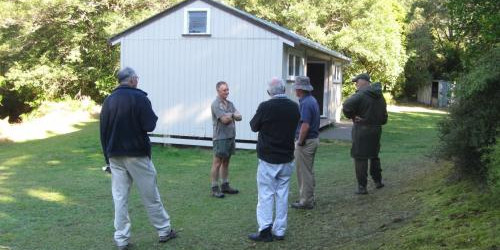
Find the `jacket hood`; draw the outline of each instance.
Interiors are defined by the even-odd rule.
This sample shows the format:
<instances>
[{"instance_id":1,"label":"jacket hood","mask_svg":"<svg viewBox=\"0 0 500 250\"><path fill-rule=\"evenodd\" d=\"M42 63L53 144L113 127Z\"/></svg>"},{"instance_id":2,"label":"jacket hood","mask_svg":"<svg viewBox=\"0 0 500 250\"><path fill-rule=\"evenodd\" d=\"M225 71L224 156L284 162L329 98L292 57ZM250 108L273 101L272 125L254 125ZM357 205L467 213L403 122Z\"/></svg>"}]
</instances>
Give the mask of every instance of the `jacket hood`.
<instances>
[{"instance_id":1,"label":"jacket hood","mask_svg":"<svg viewBox=\"0 0 500 250\"><path fill-rule=\"evenodd\" d=\"M370 98L378 99L382 97L383 95L382 91L382 87L380 83L378 82L376 82L359 91L366 95L372 97Z\"/></svg>"},{"instance_id":2,"label":"jacket hood","mask_svg":"<svg viewBox=\"0 0 500 250\"><path fill-rule=\"evenodd\" d=\"M147 96L147 93L140 89L131 87L127 85L123 84L120 84L120 85L116 87L113 91L114 92L120 89L127 89L141 92L142 93Z\"/></svg>"}]
</instances>

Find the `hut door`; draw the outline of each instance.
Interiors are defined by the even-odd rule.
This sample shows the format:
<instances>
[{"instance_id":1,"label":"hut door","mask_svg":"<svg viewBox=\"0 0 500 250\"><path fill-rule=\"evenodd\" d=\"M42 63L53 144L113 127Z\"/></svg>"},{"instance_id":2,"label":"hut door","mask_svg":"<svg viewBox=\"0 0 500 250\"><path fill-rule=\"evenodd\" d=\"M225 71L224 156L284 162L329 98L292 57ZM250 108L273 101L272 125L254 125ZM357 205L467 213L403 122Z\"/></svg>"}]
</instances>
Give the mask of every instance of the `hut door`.
<instances>
[{"instance_id":1,"label":"hut door","mask_svg":"<svg viewBox=\"0 0 500 250\"><path fill-rule=\"evenodd\" d=\"M308 63L307 66L307 75L310 79L312 85L314 89L312 92L312 94L316 99L318 102L320 110L320 114L323 115L324 94L325 72L325 63Z\"/></svg>"},{"instance_id":2,"label":"hut door","mask_svg":"<svg viewBox=\"0 0 500 250\"><path fill-rule=\"evenodd\" d=\"M431 106L438 107L438 98L439 86L439 82L435 81L432 82L431 95Z\"/></svg>"}]
</instances>

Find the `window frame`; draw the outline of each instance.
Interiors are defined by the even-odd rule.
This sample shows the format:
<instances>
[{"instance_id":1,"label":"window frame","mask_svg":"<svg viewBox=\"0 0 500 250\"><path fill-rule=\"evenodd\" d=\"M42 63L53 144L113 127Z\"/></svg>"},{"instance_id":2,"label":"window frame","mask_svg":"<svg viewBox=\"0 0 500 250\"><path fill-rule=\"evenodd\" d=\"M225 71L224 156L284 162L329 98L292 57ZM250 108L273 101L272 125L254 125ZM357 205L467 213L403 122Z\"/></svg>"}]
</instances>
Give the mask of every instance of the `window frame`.
<instances>
[{"instance_id":1,"label":"window frame","mask_svg":"<svg viewBox=\"0 0 500 250\"><path fill-rule=\"evenodd\" d=\"M299 76L304 72L303 59L301 56L291 53L289 53L287 59L287 76L289 80L294 80L296 76ZM298 72L296 72L297 67L296 62L297 64L297 60L299 61ZM290 65L290 62L292 61L293 65ZM290 68L293 72L291 74L290 72ZM292 56L292 60L289 59L291 59Z\"/></svg>"},{"instance_id":2,"label":"window frame","mask_svg":"<svg viewBox=\"0 0 500 250\"><path fill-rule=\"evenodd\" d=\"M184 11L184 20L183 35L192 36L204 36L209 35L211 34L211 30L210 28L211 24L210 20L211 18L210 8L186 8ZM189 24L190 18L189 13L192 12L206 12L206 32L204 33L190 33L189 30Z\"/></svg>"},{"instance_id":3,"label":"window frame","mask_svg":"<svg viewBox=\"0 0 500 250\"><path fill-rule=\"evenodd\" d=\"M334 68L333 69L334 73L333 71L333 82L341 82L342 78L341 77L342 73L341 75L342 70L341 69L341 65L339 64L333 64Z\"/></svg>"}]
</instances>

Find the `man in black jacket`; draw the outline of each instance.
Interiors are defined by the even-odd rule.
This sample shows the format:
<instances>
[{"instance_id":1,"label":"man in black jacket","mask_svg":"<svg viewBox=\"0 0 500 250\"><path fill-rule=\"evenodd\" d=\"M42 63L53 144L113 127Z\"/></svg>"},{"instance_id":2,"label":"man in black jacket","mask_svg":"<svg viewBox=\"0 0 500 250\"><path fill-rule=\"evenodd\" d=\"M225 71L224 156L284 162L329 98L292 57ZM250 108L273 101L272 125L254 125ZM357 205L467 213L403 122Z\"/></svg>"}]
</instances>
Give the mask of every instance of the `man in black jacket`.
<instances>
[{"instance_id":1,"label":"man in black jacket","mask_svg":"<svg viewBox=\"0 0 500 250\"><path fill-rule=\"evenodd\" d=\"M268 93L271 97L271 99L260 104L254 116L250 122L251 130L258 133L257 152L259 160L257 175L258 194L257 215L257 221L259 226L258 233L250 234L249 239L256 241L272 241L274 235L274 238L280 240L284 239L287 223L289 181L294 168L294 143L295 133L300 117L299 108L297 104L286 97L283 81L277 78L273 78L268 85ZM276 207L276 216L273 224L273 210L274 204Z\"/></svg>"},{"instance_id":2,"label":"man in black jacket","mask_svg":"<svg viewBox=\"0 0 500 250\"><path fill-rule=\"evenodd\" d=\"M142 199L143 203L147 210L150 221L158 233L160 243L176 237L175 231L171 228L169 216L163 206L156 183L156 171L151 160L151 144L147 133L154 130L158 118L155 114L145 92L137 88L138 78L133 69L126 67L118 72L117 77L120 84L104 101L100 116L100 136L105 160L110 166L112 177L112 192L115 210L114 224L115 228L114 239L119 249L128 249L131 225L128 212L128 198L132 182L135 181Z\"/></svg>"},{"instance_id":3,"label":"man in black jacket","mask_svg":"<svg viewBox=\"0 0 500 250\"><path fill-rule=\"evenodd\" d=\"M377 189L384 187L382 180L380 161L378 154L380 150L380 140L382 132L382 125L386 124L388 118L385 100L383 96L380 83L375 83L371 84L369 74L360 74L351 80L356 84L357 91L343 103L343 112L346 117L353 120L351 157L354 159L356 175L358 183L358 189L355 194L367 194L367 178L368 160L370 160L370 174L375 183Z\"/></svg>"}]
</instances>

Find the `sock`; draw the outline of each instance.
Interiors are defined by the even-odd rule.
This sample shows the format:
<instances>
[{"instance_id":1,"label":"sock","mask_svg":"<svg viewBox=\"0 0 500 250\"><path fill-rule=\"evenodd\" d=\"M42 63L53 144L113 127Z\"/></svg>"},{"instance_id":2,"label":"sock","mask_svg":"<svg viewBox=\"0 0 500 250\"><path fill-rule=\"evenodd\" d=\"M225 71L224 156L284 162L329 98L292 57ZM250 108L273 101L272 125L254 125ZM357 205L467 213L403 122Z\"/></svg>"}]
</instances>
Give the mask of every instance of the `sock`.
<instances>
[{"instance_id":1,"label":"sock","mask_svg":"<svg viewBox=\"0 0 500 250\"><path fill-rule=\"evenodd\" d=\"M218 181L212 181L212 187L214 187L218 186Z\"/></svg>"},{"instance_id":2,"label":"sock","mask_svg":"<svg viewBox=\"0 0 500 250\"><path fill-rule=\"evenodd\" d=\"M225 183L229 183L229 180L227 179L223 179L222 183L225 184Z\"/></svg>"}]
</instances>

